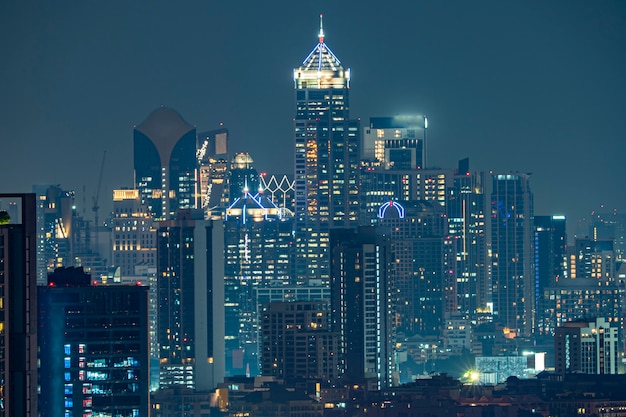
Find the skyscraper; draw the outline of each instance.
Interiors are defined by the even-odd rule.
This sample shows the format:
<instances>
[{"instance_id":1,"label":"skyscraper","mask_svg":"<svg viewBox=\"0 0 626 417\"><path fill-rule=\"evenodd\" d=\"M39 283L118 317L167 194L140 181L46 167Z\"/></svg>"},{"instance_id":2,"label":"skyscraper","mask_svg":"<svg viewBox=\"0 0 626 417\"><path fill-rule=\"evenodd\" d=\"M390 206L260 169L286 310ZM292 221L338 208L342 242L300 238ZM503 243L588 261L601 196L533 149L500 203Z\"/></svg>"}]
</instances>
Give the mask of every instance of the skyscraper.
<instances>
[{"instance_id":1,"label":"skyscraper","mask_svg":"<svg viewBox=\"0 0 626 417\"><path fill-rule=\"evenodd\" d=\"M35 185L32 190L37 196L37 226L38 232L37 245L37 265L38 285L45 285L47 281L47 274L54 271L56 267L73 265L74 259L74 233L73 229L74 221L74 192L62 190L58 185Z\"/></svg>"},{"instance_id":2,"label":"skyscraper","mask_svg":"<svg viewBox=\"0 0 626 417\"><path fill-rule=\"evenodd\" d=\"M556 318L552 309L554 298L550 299L548 289L552 288L569 280L566 226L566 216L534 216L534 263L537 287L536 295L537 317L537 329L542 334L551 334Z\"/></svg>"},{"instance_id":3,"label":"skyscraper","mask_svg":"<svg viewBox=\"0 0 626 417\"><path fill-rule=\"evenodd\" d=\"M193 208L197 207L197 167L196 150L197 146L196 129L183 120L180 114L170 108L160 107L151 113L145 121L134 129L134 156L135 188L139 190L142 204L146 204L155 219L168 219L173 218L178 209Z\"/></svg>"},{"instance_id":4,"label":"skyscraper","mask_svg":"<svg viewBox=\"0 0 626 417\"><path fill-rule=\"evenodd\" d=\"M344 69L339 60L326 44L320 16L319 42L298 68L294 69L296 112L294 120L295 166L295 223L296 245L296 277L299 283L311 278L321 279L327 282L329 278L329 229L335 227L349 227L357 225L358 211L359 121L349 119L350 69Z\"/></svg>"},{"instance_id":5,"label":"skyscraper","mask_svg":"<svg viewBox=\"0 0 626 417\"><path fill-rule=\"evenodd\" d=\"M199 175L199 182L200 200L199 207L208 210L221 206L222 208L228 204L228 200L226 190L228 167L228 131L225 127L214 130L198 133L198 144L197 157L200 168Z\"/></svg>"},{"instance_id":6,"label":"skyscraper","mask_svg":"<svg viewBox=\"0 0 626 417\"><path fill-rule=\"evenodd\" d=\"M36 241L37 235L35 194L0 194L0 211L6 211L10 219L0 219L0 417L19 416L34 417L38 415L37 394L38 371L37 366L37 306Z\"/></svg>"},{"instance_id":7,"label":"skyscraper","mask_svg":"<svg viewBox=\"0 0 626 417\"><path fill-rule=\"evenodd\" d=\"M521 173L496 174L492 174L493 183L491 197L491 211L492 291L494 314L494 319L509 329L511 333L521 336L529 336L535 329L536 276L533 266L533 198L529 184L529 175Z\"/></svg>"},{"instance_id":8,"label":"skyscraper","mask_svg":"<svg viewBox=\"0 0 626 417\"><path fill-rule=\"evenodd\" d=\"M221 221L205 221L201 212L197 221L190 210L181 210L177 219L160 222L157 237L158 317L158 337L160 353L160 389L182 387L204 391L214 389L224 376L224 293L223 226Z\"/></svg>"},{"instance_id":9,"label":"skyscraper","mask_svg":"<svg viewBox=\"0 0 626 417\"><path fill-rule=\"evenodd\" d=\"M379 233L374 225L355 228L333 228L330 233L331 257L331 330L339 334L340 342L340 377L348 384L362 384L375 389L393 385L395 368L393 349L394 338L393 305L391 301L390 272L391 256L389 238Z\"/></svg>"},{"instance_id":10,"label":"skyscraper","mask_svg":"<svg viewBox=\"0 0 626 417\"><path fill-rule=\"evenodd\" d=\"M258 311L255 294L257 288L282 287L291 284L291 268L293 264L293 218L290 212L278 207L260 192L253 195L246 190L225 210L224 225L225 258L224 283L225 288L227 372L232 375L241 374L248 369L249 373L256 374L258 370Z\"/></svg>"},{"instance_id":11,"label":"skyscraper","mask_svg":"<svg viewBox=\"0 0 626 417\"><path fill-rule=\"evenodd\" d=\"M459 161L457 170L453 176L452 184L447 186L446 210L450 235L455 238L457 263L456 268L457 279L456 288L458 297L457 302L459 313L477 324L477 310L482 310L486 308L490 293L488 286L486 209L485 186L485 177L484 172L470 172L468 158Z\"/></svg>"}]
</instances>

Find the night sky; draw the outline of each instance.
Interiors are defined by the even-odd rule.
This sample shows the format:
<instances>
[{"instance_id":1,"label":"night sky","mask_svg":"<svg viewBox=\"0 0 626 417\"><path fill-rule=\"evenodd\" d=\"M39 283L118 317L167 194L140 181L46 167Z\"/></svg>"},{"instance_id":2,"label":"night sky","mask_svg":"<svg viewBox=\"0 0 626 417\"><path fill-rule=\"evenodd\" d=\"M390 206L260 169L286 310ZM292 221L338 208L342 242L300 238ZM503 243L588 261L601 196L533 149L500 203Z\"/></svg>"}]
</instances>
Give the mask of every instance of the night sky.
<instances>
[{"instance_id":1,"label":"night sky","mask_svg":"<svg viewBox=\"0 0 626 417\"><path fill-rule=\"evenodd\" d=\"M458 159L469 157L472 169L531 172L536 214L567 214L572 232L576 221L601 206L626 213L626 187L624 162L626 153L626 1L555 0L505 1L498 0L274 1L37 1L0 1L0 192L31 192L33 184L60 184L63 188L77 190L77 202L91 219L91 199L96 191L103 151L107 150L100 201L101 210L110 210L112 189L133 186L132 129L160 105L173 108L200 131L214 129L222 122L230 130L232 152L249 151L259 171L293 175L292 119L295 113L292 73L318 42L319 14L323 12L326 43L352 73L351 116L367 123L369 117L416 113L429 115L429 166L455 167Z\"/></svg>"}]
</instances>

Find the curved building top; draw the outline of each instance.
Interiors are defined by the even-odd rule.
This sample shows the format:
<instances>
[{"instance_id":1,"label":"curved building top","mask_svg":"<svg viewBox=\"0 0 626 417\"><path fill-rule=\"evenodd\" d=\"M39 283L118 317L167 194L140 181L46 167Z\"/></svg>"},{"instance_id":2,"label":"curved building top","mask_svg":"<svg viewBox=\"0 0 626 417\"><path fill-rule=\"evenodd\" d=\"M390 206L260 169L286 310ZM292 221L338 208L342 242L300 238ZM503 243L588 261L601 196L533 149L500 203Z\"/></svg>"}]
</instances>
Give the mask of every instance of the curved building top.
<instances>
[{"instance_id":1,"label":"curved building top","mask_svg":"<svg viewBox=\"0 0 626 417\"><path fill-rule=\"evenodd\" d=\"M320 15L320 23L319 42L311 52L305 59L300 67L294 69L294 81L296 89L311 88L318 88L322 89L329 88L349 88L350 76L350 69L345 69L341 66L341 62L325 43L322 20L323 15Z\"/></svg>"},{"instance_id":2,"label":"curved building top","mask_svg":"<svg viewBox=\"0 0 626 417\"><path fill-rule=\"evenodd\" d=\"M169 154L179 139L195 128L186 122L178 112L172 109L165 107L160 107L152 112L141 124L135 127L136 130L142 133L152 141L161 154L165 153Z\"/></svg>"}]
</instances>

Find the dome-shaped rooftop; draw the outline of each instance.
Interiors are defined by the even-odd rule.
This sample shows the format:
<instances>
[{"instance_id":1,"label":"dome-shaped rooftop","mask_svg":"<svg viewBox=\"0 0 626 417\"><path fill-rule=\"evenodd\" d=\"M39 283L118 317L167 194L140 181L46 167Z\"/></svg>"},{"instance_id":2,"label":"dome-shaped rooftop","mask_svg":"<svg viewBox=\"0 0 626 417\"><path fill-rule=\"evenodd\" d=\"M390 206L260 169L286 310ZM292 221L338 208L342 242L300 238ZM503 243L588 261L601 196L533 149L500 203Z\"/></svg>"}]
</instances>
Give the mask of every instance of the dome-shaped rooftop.
<instances>
[{"instance_id":1,"label":"dome-shaped rooftop","mask_svg":"<svg viewBox=\"0 0 626 417\"><path fill-rule=\"evenodd\" d=\"M237 169L247 169L251 167L254 162L250 155L247 153L240 153L236 154L232 162L232 168Z\"/></svg>"}]
</instances>

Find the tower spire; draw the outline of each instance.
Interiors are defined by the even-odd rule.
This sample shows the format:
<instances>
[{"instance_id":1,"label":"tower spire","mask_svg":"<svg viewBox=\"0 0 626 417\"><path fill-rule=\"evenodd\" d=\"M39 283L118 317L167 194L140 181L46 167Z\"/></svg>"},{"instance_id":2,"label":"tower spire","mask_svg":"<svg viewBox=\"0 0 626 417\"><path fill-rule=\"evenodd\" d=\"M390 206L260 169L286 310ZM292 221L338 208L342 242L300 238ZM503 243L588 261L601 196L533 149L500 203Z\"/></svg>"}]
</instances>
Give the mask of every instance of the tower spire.
<instances>
[{"instance_id":1,"label":"tower spire","mask_svg":"<svg viewBox=\"0 0 626 417\"><path fill-rule=\"evenodd\" d=\"M320 14L320 26L319 37L319 41L320 43L324 43L324 39L323 24L323 14Z\"/></svg>"}]
</instances>

